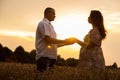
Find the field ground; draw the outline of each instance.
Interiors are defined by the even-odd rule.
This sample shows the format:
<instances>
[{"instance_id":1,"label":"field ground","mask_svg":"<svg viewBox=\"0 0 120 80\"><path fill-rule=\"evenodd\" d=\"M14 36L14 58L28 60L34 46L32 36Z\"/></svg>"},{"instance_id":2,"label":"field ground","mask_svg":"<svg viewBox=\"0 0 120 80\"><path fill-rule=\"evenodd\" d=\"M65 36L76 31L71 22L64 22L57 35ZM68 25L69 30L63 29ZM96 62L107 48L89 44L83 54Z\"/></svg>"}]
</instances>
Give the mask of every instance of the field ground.
<instances>
[{"instance_id":1,"label":"field ground","mask_svg":"<svg viewBox=\"0 0 120 80\"><path fill-rule=\"evenodd\" d=\"M105 72L99 75L92 75L89 71L85 73L81 76L77 73L77 68L75 67L68 67L54 66L56 67L52 70L47 70L47 71L43 73L39 73L36 69L36 65L34 64L29 64L13 63L4 63L0 62L0 80L120 80L120 69L106 69ZM102 74L102 79L99 78L99 76L101 76Z\"/></svg>"}]
</instances>

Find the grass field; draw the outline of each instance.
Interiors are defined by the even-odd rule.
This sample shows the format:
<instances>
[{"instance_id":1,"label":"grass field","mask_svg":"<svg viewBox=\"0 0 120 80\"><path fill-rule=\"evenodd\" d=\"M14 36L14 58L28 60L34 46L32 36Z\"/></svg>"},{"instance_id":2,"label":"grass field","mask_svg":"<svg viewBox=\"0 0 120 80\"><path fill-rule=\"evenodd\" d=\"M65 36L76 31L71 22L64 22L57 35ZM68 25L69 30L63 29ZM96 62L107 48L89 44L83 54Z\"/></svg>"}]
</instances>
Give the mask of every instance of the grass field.
<instances>
[{"instance_id":1,"label":"grass field","mask_svg":"<svg viewBox=\"0 0 120 80\"><path fill-rule=\"evenodd\" d=\"M104 73L97 75L98 74L94 75L90 72L88 71L81 76L77 73L77 68L75 67L68 67L54 66L56 67L52 70L47 70L47 71L43 73L38 73L40 72L36 71L36 65L34 64L29 64L13 63L1 63L0 61L0 80L120 80L120 69L106 69ZM102 79L98 78L101 76L102 76Z\"/></svg>"}]
</instances>

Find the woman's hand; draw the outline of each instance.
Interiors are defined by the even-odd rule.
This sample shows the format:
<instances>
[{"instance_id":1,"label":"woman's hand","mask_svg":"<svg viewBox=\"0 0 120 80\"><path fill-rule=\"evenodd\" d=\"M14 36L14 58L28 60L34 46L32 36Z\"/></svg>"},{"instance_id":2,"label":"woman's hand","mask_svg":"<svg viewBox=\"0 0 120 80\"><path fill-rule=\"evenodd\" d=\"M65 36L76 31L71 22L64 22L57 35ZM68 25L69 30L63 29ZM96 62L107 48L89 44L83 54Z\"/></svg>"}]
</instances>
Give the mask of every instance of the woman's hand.
<instances>
[{"instance_id":1,"label":"woman's hand","mask_svg":"<svg viewBox=\"0 0 120 80\"><path fill-rule=\"evenodd\" d=\"M73 44L77 42L77 39L73 37L71 37L69 38L64 40L66 44L71 45L69 44Z\"/></svg>"}]
</instances>

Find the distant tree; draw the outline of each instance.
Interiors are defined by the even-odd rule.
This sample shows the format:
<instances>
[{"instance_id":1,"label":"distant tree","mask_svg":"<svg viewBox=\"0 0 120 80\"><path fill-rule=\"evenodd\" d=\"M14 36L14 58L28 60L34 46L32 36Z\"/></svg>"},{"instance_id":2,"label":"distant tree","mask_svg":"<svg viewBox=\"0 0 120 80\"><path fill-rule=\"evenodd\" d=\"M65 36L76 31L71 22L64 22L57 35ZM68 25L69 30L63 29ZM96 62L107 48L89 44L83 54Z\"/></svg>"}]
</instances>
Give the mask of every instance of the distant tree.
<instances>
[{"instance_id":1,"label":"distant tree","mask_svg":"<svg viewBox=\"0 0 120 80\"><path fill-rule=\"evenodd\" d=\"M30 53L26 51L24 53L24 63L31 63L30 57Z\"/></svg>"},{"instance_id":2,"label":"distant tree","mask_svg":"<svg viewBox=\"0 0 120 80\"><path fill-rule=\"evenodd\" d=\"M5 60L5 56L3 52L3 47L1 43L0 45L0 61L4 62Z\"/></svg>"},{"instance_id":3,"label":"distant tree","mask_svg":"<svg viewBox=\"0 0 120 80\"><path fill-rule=\"evenodd\" d=\"M56 65L63 66L67 65L66 64L66 60L65 62L64 58L62 58L59 54L57 57Z\"/></svg>"},{"instance_id":4,"label":"distant tree","mask_svg":"<svg viewBox=\"0 0 120 80\"><path fill-rule=\"evenodd\" d=\"M112 66L112 68L118 68L117 63L115 61Z\"/></svg>"},{"instance_id":5,"label":"distant tree","mask_svg":"<svg viewBox=\"0 0 120 80\"><path fill-rule=\"evenodd\" d=\"M66 63L67 65L72 67L73 65L73 67L78 65L78 59L71 58L67 58L69 59L66 59Z\"/></svg>"},{"instance_id":6,"label":"distant tree","mask_svg":"<svg viewBox=\"0 0 120 80\"><path fill-rule=\"evenodd\" d=\"M30 63L35 63L35 56L36 50L34 48L29 54L30 59Z\"/></svg>"},{"instance_id":7,"label":"distant tree","mask_svg":"<svg viewBox=\"0 0 120 80\"><path fill-rule=\"evenodd\" d=\"M8 47L4 47L3 50L3 51L5 55L5 62L11 62L12 60L12 52Z\"/></svg>"},{"instance_id":8,"label":"distant tree","mask_svg":"<svg viewBox=\"0 0 120 80\"><path fill-rule=\"evenodd\" d=\"M25 60L24 54L25 56L25 51L23 47L21 46L19 46L15 49L14 54L14 61L16 62L20 62L24 63L24 58Z\"/></svg>"},{"instance_id":9,"label":"distant tree","mask_svg":"<svg viewBox=\"0 0 120 80\"><path fill-rule=\"evenodd\" d=\"M11 62L12 61L11 54L12 56L12 51L8 48L7 47L3 47L1 43L0 45L0 61L5 62Z\"/></svg>"},{"instance_id":10,"label":"distant tree","mask_svg":"<svg viewBox=\"0 0 120 80\"><path fill-rule=\"evenodd\" d=\"M115 63L114 61L113 65L110 65L106 66L106 69L113 69L118 68L116 61Z\"/></svg>"}]
</instances>

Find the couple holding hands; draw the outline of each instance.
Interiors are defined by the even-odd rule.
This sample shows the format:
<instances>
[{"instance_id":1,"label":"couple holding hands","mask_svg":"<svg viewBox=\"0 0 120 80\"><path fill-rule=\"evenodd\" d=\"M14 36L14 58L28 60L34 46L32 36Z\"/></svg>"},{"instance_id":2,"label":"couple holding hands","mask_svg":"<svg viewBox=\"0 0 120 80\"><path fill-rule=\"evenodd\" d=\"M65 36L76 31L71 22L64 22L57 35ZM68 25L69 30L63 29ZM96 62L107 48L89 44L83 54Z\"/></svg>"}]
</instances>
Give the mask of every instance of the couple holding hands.
<instances>
[{"instance_id":1,"label":"couple holding hands","mask_svg":"<svg viewBox=\"0 0 120 80\"><path fill-rule=\"evenodd\" d=\"M36 59L35 57L37 64L37 70L39 70L41 72L47 71L46 70L48 66L50 70L54 65L56 61L57 57L57 48L62 46L69 45L74 43L78 43L81 47L79 55L79 58L78 71L89 69L93 69L104 70L105 68L105 62L103 54L102 47L101 49L102 40L106 38L106 31L104 27L103 21L103 17L100 11L96 10L91 10L90 16L88 18L88 22L92 25L92 29L89 32L84 38L84 41L82 41L73 37L74 38L70 38L63 40L56 39L56 33L53 26L52 26L50 22L55 20L55 9L51 8L52 7L47 7L44 12L44 17L42 21L40 21L36 30L36 39L35 43L36 51Z\"/></svg>"}]
</instances>

